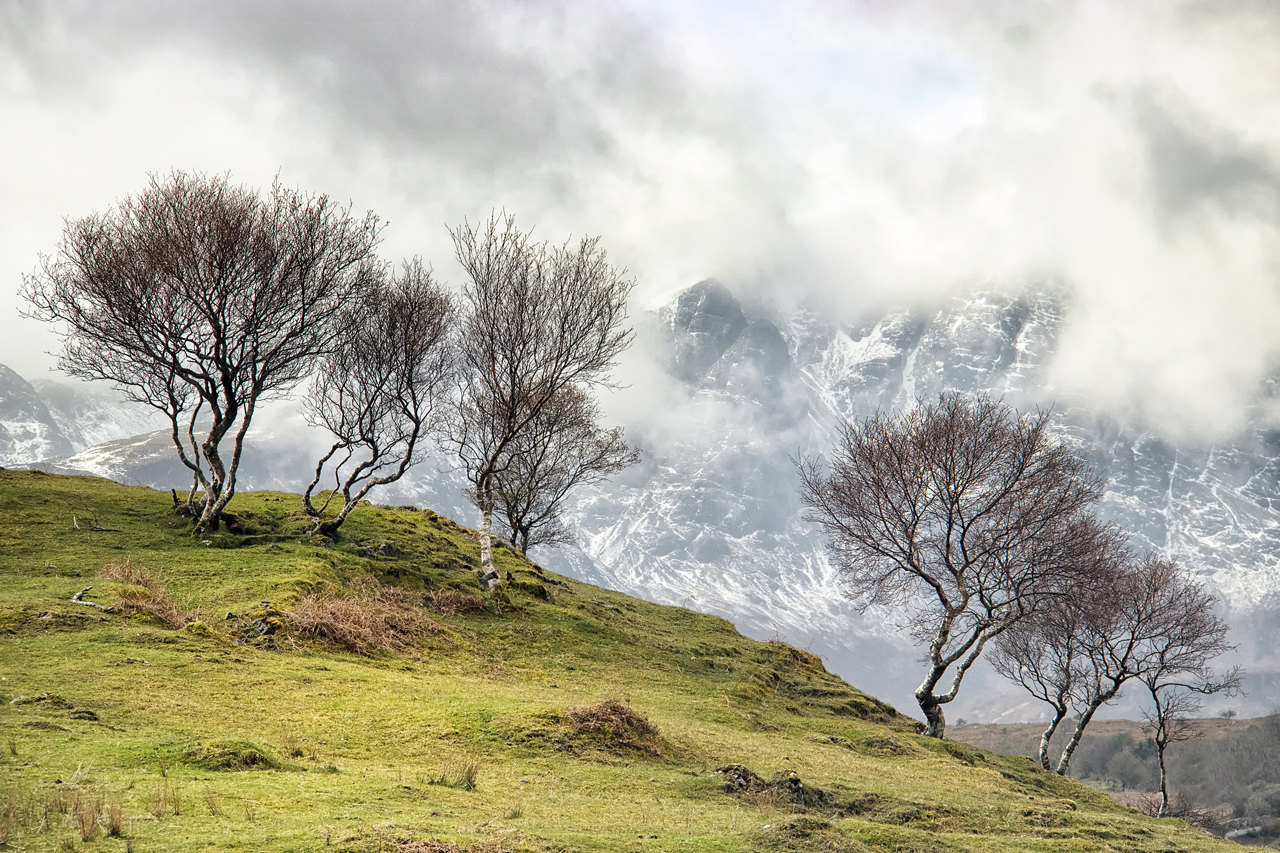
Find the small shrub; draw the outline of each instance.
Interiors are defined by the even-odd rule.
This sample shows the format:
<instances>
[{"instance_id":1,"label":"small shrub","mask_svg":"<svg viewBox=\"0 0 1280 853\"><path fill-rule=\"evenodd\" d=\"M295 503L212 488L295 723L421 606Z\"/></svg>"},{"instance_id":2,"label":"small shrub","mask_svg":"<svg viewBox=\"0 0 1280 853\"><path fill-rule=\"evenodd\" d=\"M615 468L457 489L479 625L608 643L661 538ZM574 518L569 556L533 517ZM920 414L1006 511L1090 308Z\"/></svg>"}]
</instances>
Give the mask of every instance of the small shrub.
<instances>
[{"instance_id":1,"label":"small shrub","mask_svg":"<svg viewBox=\"0 0 1280 853\"><path fill-rule=\"evenodd\" d=\"M422 638L438 632L440 627L405 590L392 586L384 586L371 576L366 575L347 589L339 592L308 593L301 598L288 618L290 627L301 636L331 642L356 654L369 655L381 651L406 651Z\"/></svg>"},{"instance_id":2,"label":"small shrub","mask_svg":"<svg viewBox=\"0 0 1280 853\"><path fill-rule=\"evenodd\" d=\"M172 629L179 629L200 619L199 612L178 604L167 596L165 584L145 570L133 565L130 558L126 557L123 562L104 565L99 577L122 584L118 590L121 600L119 608L128 615L140 613L150 616Z\"/></svg>"},{"instance_id":3,"label":"small shrub","mask_svg":"<svg viewBox=\"0 0 1280 853\"><path fill-rule=\"evenodd\" d=\"M1181 792L1170 797L1163 816L1180 818L1189 824L1204 829L1209 829L1219 824L1224 816L1219 810L1198 807ZM1147 817L1158 817L1160 809L1160 795L1155 793L1137 795L1132 806Z\"/></svg>"},{"instance_id":4,"label":"small shrub","mask_svg":"<svg viewBox=\"0 0 1280 853\"><path fill-rule=\"evenodd\" d=\"M591 706L572 709L565 715L565 719L576 732L588 735L603 742L605 746L639 751L661 757L660 730L640 712L618 699L612 698Z\"/></svg>"}]
</instances>

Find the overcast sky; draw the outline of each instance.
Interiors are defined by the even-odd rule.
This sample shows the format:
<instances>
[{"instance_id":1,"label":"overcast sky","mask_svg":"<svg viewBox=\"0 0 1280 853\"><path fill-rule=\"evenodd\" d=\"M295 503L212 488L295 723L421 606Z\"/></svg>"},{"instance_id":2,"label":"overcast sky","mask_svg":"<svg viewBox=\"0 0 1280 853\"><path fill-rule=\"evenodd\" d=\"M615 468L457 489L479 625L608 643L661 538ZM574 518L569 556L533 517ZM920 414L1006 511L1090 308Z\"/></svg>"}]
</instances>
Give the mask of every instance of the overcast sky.
<instances>
[{"instance_id":1,"label":"overcast sky","mask_svg":"<svg viewBox=\"0 0 1280 853\"><path fill-rule=\"evenodd\" d=\"M149 174L176 169L229 172L235 181L263 187L273 180L341 198L390 220L382 250L391 260L418 253L455 280L445 227L503 206L547 238L600 233L613 258L638 276L642 304L708 276L786 302L814 298L852 316L890 304L926 303L979 286L1017 287L1029 281L1056 280L1073 293L1069 324L1054 371L1055 393L1078 393L1124 414L1207 434L1230 428L1280 354L1280 9L1270 2L901 2L717 2L630 0L584 3L346 2L31 2L0 3L0 360L28 376L46 375L56 343L38 323L18 319L20 277L57 244L64 217L81 217L143 187Z\"/></svg>"}]
</instances>

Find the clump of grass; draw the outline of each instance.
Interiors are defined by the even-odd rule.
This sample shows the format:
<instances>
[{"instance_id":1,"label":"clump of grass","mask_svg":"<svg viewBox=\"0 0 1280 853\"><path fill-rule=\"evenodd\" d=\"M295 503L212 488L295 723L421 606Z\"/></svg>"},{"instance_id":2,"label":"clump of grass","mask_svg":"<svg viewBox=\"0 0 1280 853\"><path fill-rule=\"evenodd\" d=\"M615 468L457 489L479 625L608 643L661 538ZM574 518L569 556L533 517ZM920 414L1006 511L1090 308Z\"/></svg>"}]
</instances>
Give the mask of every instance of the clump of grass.
<instances>
[{"instance_id":1,"label":"clump of grass","mask_svg":"<svg viewBox=\"0 0 1280 853\"><path fill-rule=\"evenodd\" d=\"M18 823L20 807L20 799L15 791L7 791L0 803L0 845L7 844L14 837Z\"/></svg>"},{"instance_id":2,"label":"clump of grass","mask_svg":"<svg viewBox=\"0 0 1280 853\"><path fill-rule=\"evenodd\" d=\"M103 803L101 799L78 795L75 804L74 815L81 841L92 841L99 833L100 817Z\"/></svg>"},{"instance_id":3,"label":"clump of grass","mask_svg":"<svg viewBox=\"0 0 1280 853\"><path fill-rule=\"evenodd\" d=\"M121 584L118 593L121 599L119 608L129 615L141 613L152 617L171 629L179 629L200 619L199 612L179 604L168 597L165 584L146 570L133 565L130 558L126 557L122 562L105 564L100 573L101 578Z\"/></svg>"},{"instance_id":4,"label":"clump of grass","mask_svg":"<svg viewBox=\"0 0 1280 853\"><path fill-rule=\"evenodd\" d=\"M281 754L287 758L300 758L304 756L305 752L301 745L301 741L295 732L290 731L286 731L281 733L280 742Z\"/></svg>"},{"instance_id":5,"label":"clump of grass","mask_svg":"<svg viewBox=\"0 0 1280 853\"><path fill-rule=\"evenodd\" d=\"M203 794L203 800L211 815L216 817L222 815L220 800L217 793L211 789L206 789Z\"/></svg>"},{"instance_id":6,"label":"clump of grass","mask_svg":"<svg viewBox=\"0 0 1280 853\"><path fill-rule=\"evenodd\" d=\"M107 811L107 832L108 836L116 838L123 836L124 818L124 811L123 800L120 798L116 798L109 803Z\"/></svg>"},{"instance_id":7,"label":"clump of grass","mask_svg":"<svg viewBox=\"0 0 1280 853\"><path fill-rule=\"evenodd\" d=\"M405 651L411 649L419 640L440 630L440 626L422 610L421 601L399 587L383 585L375 578L366 574L344 590L309 593L301 597L288 619L291 628L301 636L330 642L357 654L369 655L382 651Z\"/></svg>"},{"instance_id":8,"label":"clump of grass","mask_svg":"<svg viewBox=\"0 0 1280 853\"><path fill-rule=\"evenodd\" d=\"M176 816L181 814L181 797L177 784L172 784L165 778L155 788L150 798L149 809L152 815L158 818L171 814Z\"/></svg>"},{"instance_id":9,"label":"clump of grass","mask_svg":"<svg viewBox=\"0 0 1280 853\"><path fill-rule=\"evenodd\" d=\"M595 705L571 709L564 717L575 732L587 735L610 748L640 751L657 757L661 756L661 731L643 714L619 699L611 698Z\"/></svg>"},{"instance_id":10,"label":"clump of grass","mask_svg":"<svg viewBox=\"0 0 1280 853\"><path fill-rule=\"evenodd\" d=\"M209 770L222 771L239 771L273 769L279 766L278 762L253 743L242 741L221 741L212 743L196 744L184 749L183 758L191 763Z\"/></svg>"},{"instance_id":11,"label":"clump of grass","mask_svg":"<svg viewBox=\"0 0 1280 853\"><path fill-rule=\"evenodd\" d=\"M458 767L447 766L436 776L428 780L428 784L449 787L467 791L477 790L480 767L479 761L469 760Z\"/></svg>"}]
</instances>

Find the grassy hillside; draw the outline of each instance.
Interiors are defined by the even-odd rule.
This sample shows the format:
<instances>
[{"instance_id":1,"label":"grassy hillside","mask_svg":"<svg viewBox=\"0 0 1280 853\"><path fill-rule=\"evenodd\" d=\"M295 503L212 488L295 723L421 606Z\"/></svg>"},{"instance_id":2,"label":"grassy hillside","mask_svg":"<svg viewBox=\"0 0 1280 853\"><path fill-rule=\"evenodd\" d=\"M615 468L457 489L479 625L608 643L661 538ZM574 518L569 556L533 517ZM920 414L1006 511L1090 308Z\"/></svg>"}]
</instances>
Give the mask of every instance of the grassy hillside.
<instances>
[{"instance_id":1,"label":"grassy hillside","mask_svg":"<svg viewBox=\"0 0 1280 853\"><path fill-rule=\"evenodd\" d=\"M425 510L362 507L332 544L307 538L294 496L255 492L235 498L233 530L194 539L165 494L92 479L0 470L0 833L14 850L151 850L534 851L914 851L1211 850L1226 845L1175 820L1150 821L1073 782L1039 772L1030 761L918 736L915 723L825 671L817 658L787 645L746 640L722 619L647 603L554 575L500 549L499 568L510 580L497 600L478 596L475 534Z\"/></svg>"}]
</instances>

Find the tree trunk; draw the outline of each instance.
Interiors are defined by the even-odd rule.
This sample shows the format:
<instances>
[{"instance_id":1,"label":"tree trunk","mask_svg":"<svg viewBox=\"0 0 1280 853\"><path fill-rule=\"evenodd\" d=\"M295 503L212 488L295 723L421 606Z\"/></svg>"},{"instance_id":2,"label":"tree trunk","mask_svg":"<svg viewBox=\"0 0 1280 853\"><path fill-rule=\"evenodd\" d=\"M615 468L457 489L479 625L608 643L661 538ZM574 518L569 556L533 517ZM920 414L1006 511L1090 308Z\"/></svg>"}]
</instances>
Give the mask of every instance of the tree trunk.
<instances>
[{"instance_id":1,"label":"tree trunk","mask_svg":"<svg viewBox=\"0 0 1280 853\"><path fill-rule=\"evenodd\" d=\"M932 694L924 697L917 696L922 712L926 719L926 729L924 733L927 736L942 739L945 734L945 718L942 705L934 700Z\"/></svg>"},{"instance_id":2,"label":"tree trunk","mask_svg":"<svg viewBox=\"0 0 1280 853\"><path fill-rule=\"evenodd\" d=\"M1089 704L1076 726L1071 739L1062 753L1055 772L1059 775L1067 775L1072 755L1079 744L1085 729L1098 708L1114 697L1116 691L1109 692L1094 698Z\"/></svg>"},{"instance_id":3,"label":"tree trunk","mask_svg":"<svg viewBox=\"0 0 1280 853\"><path fill-rule=\"evenodd\" d=\"M1060 723L1065 718L1067 711L1066 706L1055 706L1056 714L1053 720L1042 734L1039 750L1039 762L1042 768L1047 771L1051 770L1049 754L1050 741Z\"/></svg>"},{"instance_id":4,"label":"tree trunk","mask_svg":"<svg viewBox=\"0 0 1280 853\"><path fill-rule=\"evenodd\" d=\"M479 533L481 566L477 573L481 582L487 589L492 590L498 585L500 579L493 562L491 532L494 507L494 501L491 494L482 498L482 521Z\"/></svg>"},{"instance_id":5,"label":"tree trunk","mask_svg":"<svg viewBox=\"0 0 1280 853\"><path fill-rule=\"evenodd\" d=\"M936 661L931 667L924 680L915 692L915 696L926 721L926 730L924 734L930 737L943 738L945 733L945 717L940 703L934 691L935 687L945 672L945 667Z\"/></svg>"},{"instance_id":6,"label":"tree trunk","mask_svg":"<svg viewBox=\"0 0 1280 853\"><path fill-rule=\"evenodd\" d=\"M1164 746L1158 745L1158 756L1160 784L1160 805L1157 817L1164 817L1168 809L1167 776L1167 772L1165 760L1165 751Z\"/></svg>"}]
</instances>

